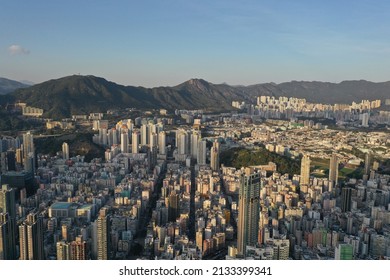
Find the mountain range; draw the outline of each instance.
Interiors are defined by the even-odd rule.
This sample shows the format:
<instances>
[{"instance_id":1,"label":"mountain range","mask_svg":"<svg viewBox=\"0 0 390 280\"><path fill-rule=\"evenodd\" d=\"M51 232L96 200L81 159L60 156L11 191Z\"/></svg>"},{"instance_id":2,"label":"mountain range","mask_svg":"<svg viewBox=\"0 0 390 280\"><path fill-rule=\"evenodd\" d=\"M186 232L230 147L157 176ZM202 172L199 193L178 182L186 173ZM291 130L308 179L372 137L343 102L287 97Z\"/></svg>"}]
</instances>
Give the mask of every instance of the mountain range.
<instances>
[{"instance_id":1,"label":"mountain range","mask_svg":"<svg viewBox=\"0 0 390 280\"><path fill-rule=\"evenodd\" d=\"M390 82L375 83L363 80L355 81L344 81L340 83L296 81L277 84L273 83L266 83L247 86L232 86L225 84L214 84L201 79L192 79L173 87L161 87L149 88L120 85L95 76L88 76L74 75L48 81L25 88L20 88L7 95L0 96L0 103L7 103L17 101L25 102L30 106L42 108L46 117L57 118L68 117L72 114L95 112L104 112L109 109L122 108L154 109L163 108L170 110L179 109L202 109L206 111L224 111L232 109L231 102L236 101L256 102L257 96L261 95L282 96L304 98L309 102L328 103L326 104L359 102L366 99L370 100L390 98Z\"/></svg>"},{"instance_id":2,"label":"mountain range","mask_svg":"<svg viewBox=\"0 0 390 280\"><path fill-rule=\"evenodd\" d=\"M12 80L5 78L1 78L0 76L0 95L2 95L10 93L16 90L16 89L29 87L32 84L28 84L24 82L20 82Z\"/></svg>"}]
</instances>

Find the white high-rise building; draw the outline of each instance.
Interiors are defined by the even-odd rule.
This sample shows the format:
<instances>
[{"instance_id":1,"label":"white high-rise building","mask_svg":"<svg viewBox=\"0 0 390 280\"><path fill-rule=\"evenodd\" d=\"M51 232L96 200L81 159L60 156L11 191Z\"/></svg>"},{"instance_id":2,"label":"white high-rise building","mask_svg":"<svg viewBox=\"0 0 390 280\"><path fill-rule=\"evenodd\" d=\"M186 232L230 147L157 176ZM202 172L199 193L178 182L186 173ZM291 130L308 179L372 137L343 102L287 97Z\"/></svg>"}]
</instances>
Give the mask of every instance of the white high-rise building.
<instances>
[{"instance_id":1,"label":"white high-rise building","mask_svg":"<svg viewBox=\"0 0 390 280\"><path fill-rule=\"evenodd\" d=\"M158 136L158 140L159 154L164 155L166 154L166 135L165 131L160 131L162 132L159 132Z\"/></svg>"},{"instance_id":2,"label":"white high-rise building","mask_svg":"<svg viewBox=\"0 0 390 280\"><path fill-rule=\"evenodd\" d=\"M124 153L128 153L129 139L128 134L126 130L124 130L123 132L122 130L121 137L121 152Z\"/></svg>"},{"instance_id":3,"label":"white high-rise building","mask_svg":"<svg viewBox=\"0 0 390 280\"><path fill-rule=\"evenodd\" d=\"M112 145L117 145L119 144L117 131L115 128L113 128L111 129L112 135Z\"/></svg>"},{"instance_id":4,"label":"white high-rise building","mask_svg":"<svg viewBox=\"0 0 390 280\"><path fill-rule=\"evenodd\" d=\"M201 138L200 132L198 131L193 131L193 133L191 135L191 140L190 153L192 158L196 159L198 154L198 143Z\"/></svg>"},{"instance_id":5,"label":"white high-rise building","mask_svg":"<svg viewBox=\"0 0 390 280\"><path fill-rule=\"evenodd\" d=\"M210 166L213 171L218 171L219 169L219 155L220 145L218 141L217 140L213 143L213 147L211 148L210 165Z\"/></svg>"},{"instance_id":6,"label":"white high-rise building","mask_svg":"<svg viewBox=\"0 0 390 280\"><path fill-rule=\"evenodd\" d=\"M156 124L156 132L157 134L163 131L164 130L164 126L163 123L160 122Z\"/></svg>"},{"instance_id":7,"label":"white high-rise building","mask_svg":"<svg viewBox=\"0 0 390 280\"><path fill-rule=\"evenodd\" d=\"M143 124L141 127L141 145L144 146L145 146L149 144L149 137L150 139L149 132L149 125L147 124Z\"/></svg>"},{"instance_id":8,"label":"white high-rise building","mask_svg":"<svg viewBox=\"0 0 390 280\"><path fill-rule=\"evenodd\" d=\"M188 154L189 151L188 146L188 135L186 131L184 130L178 130L176 133L176 144L178 152L178 154L182 155L183 154Z\"/></svg>"},{"instance_id":9,"label":"white high-rise building","mask_svg":"<svg viewBox=\"0 0 390 280\"><path fill-rule=\"evenodd\" d=\"M368 122L369 124L369 113L364 113L361 115L362 125L363 127L367 127L369 126Z\"/></svg>"},{"instance_id":10,"label":"white high-rise building","mask_svg":"<svg viewBox=\"0 0 390 280\"><path fill-rule=\"evenodd\" d=\"M157 133L157 125L154 124L154 123L150 123L148 124L149 128L149 136L153 133Z\"/></svg>"},{"instance_id":11,"label":"white high-rise building","mask_svg":"<svg viewBox=\"0 0 390 280\"><path fill-rule=\"evenodd\" d=\"M69 146L65 141L62 145L62 151L63 157L65 160L69 160Z\"/></svg>"},{"instance_id":12,"label":"white high-rise building","mask_svg":"<svg viewBox=\"0 0 390 280\"><path fill-rule=\"evenodd\" d=\"M157 133L153 132L150 135L150 141L149 145L152 150L153 147L157 147L158 145L158 138Z\"/></svg>"},{"instance_id":13,"label":"white high-rise building","mask_svg":"<svg viewBox=\"0 0 390 280\"><path fill-rule=\"evenodd\" d=\"M140 135L139 131L134 131L132 134L132 153L139 153L139 135Z\"/></svg>"},{"instance_id":14,"label":"white high-rise building","mask_svg":"<svg viewBox=\"0 0 390 280\"><path fill-rule=\"evenodd\" d=\"M103 145L108 145L108 142L107 129L103 128L99 130L99 137L101 141L100 143Z\"/></svg>"}]
</instances>

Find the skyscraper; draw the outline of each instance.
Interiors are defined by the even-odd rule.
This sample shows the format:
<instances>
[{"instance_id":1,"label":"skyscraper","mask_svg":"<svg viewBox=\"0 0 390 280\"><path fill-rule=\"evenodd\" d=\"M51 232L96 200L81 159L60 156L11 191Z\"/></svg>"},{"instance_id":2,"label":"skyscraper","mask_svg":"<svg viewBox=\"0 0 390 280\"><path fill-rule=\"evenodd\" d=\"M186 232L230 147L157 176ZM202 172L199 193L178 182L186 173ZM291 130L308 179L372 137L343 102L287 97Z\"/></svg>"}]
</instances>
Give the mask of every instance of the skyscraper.
<instances>
[{"instance_id":1,"label":"skyscraper","mask_svg":"<svg viewBox=\"0 0 390 280\"><path fill-rule=\"evenodd\" d=\"M141 127L141 145L144 146L145 146L149 144L149 131L150 129L148 124L143 124Z\"/></svg>"},{"instance_id":2,"label":"skyscraper","mask_svg":"<svg viewBox=\"0 0 390 280\"><path fill-rule=\"evenodd\" d=\"M370 117L369 113L363 113L362 115L361 113L362 126L365 127L369 127L369 117Z\"/></svg>"},{"instance_id":3,"label":"skyscraper","mask_svg":"<svg viewBox=\"0 0 390 280\"><path fill-rule=\"evenodd\" d=\"M157 133L153 132L151 132L150 135L149 148L150 146L151 150L154 148L158 147L158 137Z\"/></svg>"},{"instance_id":4,"label":"skyscraper","mask_svg":"<svg viewBox=\"0 0 390 280\"><path fill-rule=\"evenodd\" d=\"M101 143L103 145L108 145L108 138L107 129L105 128L101 128L99 131L99 137L101 140L100 144Z\"/></svg>"},{"instance_id":5,"label":"skyscraper","mask_svg":"<svg viewBox=\"0 0 390 280\"><path fill-rule=\"evenodd\" d=\"M38 216L38 212L34 212L27 215L26 219L19 227L20 252L20 260L44 260L44 242L43 244L44 232L42 218Z\"/></svg>"},{"instance_id":6,"label":"skyscraper","mask_svg":"<svg viewBox=\"0 0 390 280\"><path fill-rule=\"evenodd\" d=\"M74 260L86 260L87 258L88 253L87 250L87 242L84 240L82 235L80 235L76 237L75 241L72 241L70 245L71 245L71 259Z\"/></svg>"},{"instance_id":7,"label":"skyscraper","mask_svg":"<svg viewBox=\"0 0 390 280\"><path fill-rule=\"evenodd\" d=\"M124 153L128 153L128 148L129 142L128 144L129 140L127 130L123 130L121 133L121 152Z\"/></svg>"},{"instance_id":8,"label":"skyscraper","mask_svg":"<svg viewBox=\"0 0 390 280\"><path fill-rule=\"evenodd\" d=\"M172 191L169 196L168 215L169 222L170 221L175 222L177 218L178 218L180 214L179 205L179 194L176 193L176 191Z\"/></svg>"},{"instance_id":9,"label":"skyscraper","mask_svg":"<svg viewBox=\"0 0 390 280\"><path fill-rule=\"evenodd\" d=\"M62 149L63 159L68 160L69 160L69 146L65 141L62 145Z\"/></svg>"},{"instance_id":10,"label":"skyscraper","mask_svg":"<svg viewBox=\"0 0 390 280\"><path fill-rule=\"evenodd\" d=\"M0 174L3 173L5 173L7 170L7 160L6 153L4 152L0 152Z\"/></svg>"},{"instance_id":11,"label":"skyscraper","mask_svg":"<svg viewBox=\"0 0 390 280\"><path fill-rule=\"evenodd\" d=\"M29 153L33 153L35 152L33 138L33 134L30 133L32 132L28 132L24 134L23 135L23 145L24 157L26 157Z\"/></svg>"},{"instance_id":12,"label":"skyscraper","mask_svg":"<svg viewBox=\"0 0 390 280\"><path fill-rule=\"evenodd\" d=\"M12 188L7 184L3 184L1 189L0 192L0 212L5 213L9 213L10 217L10 218L15 220L16 216L15 194L15 190Z\"/></svg>"},{"instance_id":13,"label":"skyscraper","mask_svg":"<svg viewBox=\"0 0 390 280\"><path fill-rule=\"evenodd\" d=\"M371 155L370 153L366 153L365 158L364 169L364 173L365 175L369 175L371 166Z\"/></svg>"},{"instance_id":14,"label":"skyscraper","mask_svg":"<svg viewBox=\"0 0 390 280\"><path fill-rule=\"evenodd\" d=\"M1 213L0 211L0 260L10 260L15 259L15 247L12 243L12 238L14 241L14 235L12 232L12 225L10 221L9 214L7 213Z\"/></svg>"},{"instance_id":15,"label":"skyscraper","mask_svg":"<svg viewBox=\"0 0 390 280\"><path fill-rule=\"evenodd\" d=\"M32 132L28 132L24 134L23 135L23 165L25 166L25 170L29 172L34 172L35 166L35 151L33 138L33 134L30 133Z\"/></svg>"},{"instance_id":16,"label":"skyscraper","mask_svg":"<svg viewBox=\"0 0 390 280\"><path fill-rule=\"evenodd\" d=\"M116 128L112 128L111 130L110 128L109 134L110 139L112 139L111 145L118 145L118 130Z\"/></svg>"},{"instance_id":17,"label":"skyscraper","mask_svg":"<svg viewBox=\"0 0 390 280\"><path fill-rule=\"evenodd\" d=\"M335 260L353 260L353 247L351 244L347 244L343 243L342 244L338 244L338 245L335 249Z\"/></svg>"},{"instance_id":18,"label":"skyscraper","mask_svg":"<svg viewBox=\"0 0 390 280\"><path fill-rule=\"evenodd\" d=\"M213 171L218 171L219 169L219 155L220 145L218 141L216 139L214 143L213 142L213 146L211 149L210 162L210 166Z\"/></svg>"},{"instance_id":19,"label":"skyscraper","mask_svg":"<svg viewBox=\"0 0 390 280\"><path fill-rule=\"evenodd\" d=\"M338 182L338 170L339 160L337 156L337 154L332 154L331 158L330 159L329 176L329 181L333 182L335 186Z\"/></svg>"},{"instance_id":20,"label":"skyscraper","mask_svg":"<svg viewBox=\"0 0 390 280\"><path fill-rule=\"evenodd\" d=\"M139 131L134 131L132 134L132 153L139 153L139 133L140 135Z\"/></svg>"},{"instance_id":21,"label":"skyscraper","mask_svg":"<svg viewBox=\"0 0 390 280\"><path fill-rule=\"evenodd\" d=\"M198 143L201 138L200 132L198 131L193 131L193 133L191 135L191 140L190 153L192 158L195 159L197 158L198 152Z\"/></svg>"},{"instance_id":22,"label":"skyscraper","mask_svg":"<svg viewBox=\"0 0 390 280\"><path fill-rule=\"evenodd\" d=\"M188 154L189 152L189 147L188 149L189 144L187 131L181 129L176 132L176 144L177 150L179 155Z\"/></svg>"},{"instance_id":23,"label":"skyscraper","mask_svg":"<svg viewBox=\"0 0 390 280\"><path fill-rule=\"evenodd\" d=\"M158 146L159 154L164 155L166 154L166 135L165 131L162 131L158 133Z\"/></svg>"},{"instance_id":24,"label":"skyscraper","mask_svg":"<svg viewBox=\"0 0 390 280\"><path fill-rule=\"evenodd\" d=\"M238 254L245 257L246 245L255 245L257 241L258 237L259 213L260 178L260 173L252 173L248 170L246 170L246 174L242 174L240 180L239 200L238 223L237 250Z\"/></svg>"},{"instance_id":25,"label":"skyscraper","mask_svg":"<svg viewBox=\"0 0 390 280\"><path fill-rule=\"evenodd\" d=\"M309 156L305 154L302 158L301 163L301 185L307 185L309 184L310 176L310 165L311 161Z\"/></svg>"},{"instance_id":26,"label":"skyscraper","mask_svg":"<svg viewBox=\"0 0 390 280\"><path fill-rule=\"evenodd\" d=\"M346 212L351 210L351 202L352 192L352 188L348 187L344 187L343 189L342 187L341 198L341 208L342 212Z\"/></svg>"},{"instance_id":27,"label":"skyscraper","mask_svg":"<svg viewBox=\"0 0 390 280\"><path fill-rule=\"evenodd\" d=\"M108 209L103 207L100 211L99 213L99 217L97 219L97 259L100 260L107 260L109 256L110 245L110 218L108 214Z\"/></svg>"},{"instance_id":28,"label":"skyscraper","mask_svg":"<svg viewBox=\"0 0 390 280\"><path fill-rule=\"evenodd\" d=\"M58 241L56 244L57 258L57 260L71 260L71 249L70 245L67 241L63 240L62 241Z\"/></svg>"},{"instance_id":29,"label":"skyscraper","mask_svg":"<svg viewBox=\"0 0 390 280\"><path fill-rule=\"evenodd\" d=\"M5 183L0 190L0 214L2 214L2 217L0 217L0 225L2 233L1 232L2 238L3 249L2 251L0 247L0 256L3 250L3 259L16 259L16 242L15 238L16 226L16 215L15 194L15 190Z\"/></svg>"},{"instance_id":30,"label":"skyscraper","mask_svg":"<svg viewBox=\"0 0 390 280\"><path fill-rule=\"evenodd\" d=\"M16 171L16 164L15 151L11 150L8 150L7 153L7 167L8 171Z\"/></svg>"},{"instance_id":31,"label":"skyscraper","mask_svg":"<svg viewBox=\"0 0 390 280\"><path fill-rule=\"evenodd\" d=\"M207 144L205 140L201 140L201 138L199 142L198 141L198 146L197 163L200 165L205 165L206 163L207 147L206 143Z\"/></svg>"}]
</instances>

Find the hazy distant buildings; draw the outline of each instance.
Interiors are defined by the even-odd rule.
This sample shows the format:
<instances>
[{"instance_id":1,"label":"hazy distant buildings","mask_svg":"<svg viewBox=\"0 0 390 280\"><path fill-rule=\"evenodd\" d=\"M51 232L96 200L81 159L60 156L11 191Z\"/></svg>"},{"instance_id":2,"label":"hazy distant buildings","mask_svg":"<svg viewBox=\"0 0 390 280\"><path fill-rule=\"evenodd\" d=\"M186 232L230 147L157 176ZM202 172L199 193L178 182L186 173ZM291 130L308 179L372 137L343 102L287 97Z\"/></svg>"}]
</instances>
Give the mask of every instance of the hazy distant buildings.
<instances>
[{"instance_id":1,"label":"hazy distant buildings","mask_svg":"<svg viewBox=\"0 0 390 280\"><path fill-rule=\"evenodd\" d=\"M362 122L362 126L364 127L368 127L369 125L369 113L363 113L361 116Z\"/></svg>"},{"instance_id":2,"label":"hazy distant buildings","mask_svg":"<svg viewBox=\"0 0 390 280\"><path fill-rule=\"evenodd\" d=\"M260 177L259 173L249 173L241 175L240 179L239 202L237 237L237 253L242 256L246 255L245 254L247 245L255 245L258 239L259 219L259 213Z\"/></svg>"},{"instance_id":3,"label":"hazy distant buildings","mask_svg":"<svg viewBox=\"0 0 390 280\"><path fill-rule=\"evenodd\" d=\"M35 117L41 117L43 114L43 109L38 108L34 107L27 106L23 107L22 108L22 113L24 116Z\"/></svg>"}]
</instances>

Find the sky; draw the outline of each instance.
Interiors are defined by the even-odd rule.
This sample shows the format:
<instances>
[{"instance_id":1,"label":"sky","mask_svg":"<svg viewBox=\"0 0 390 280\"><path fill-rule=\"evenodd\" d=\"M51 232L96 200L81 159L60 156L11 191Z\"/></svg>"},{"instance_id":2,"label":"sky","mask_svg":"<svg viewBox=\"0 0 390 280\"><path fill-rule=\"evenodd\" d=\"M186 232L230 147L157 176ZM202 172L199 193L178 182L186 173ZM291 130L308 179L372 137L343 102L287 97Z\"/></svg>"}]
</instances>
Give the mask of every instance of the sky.
<instances>
[{"instance_id":1,"label":"sky","mask_svg":"<svg viewBox=\"0 0 390 280\"><path fill-rule=\"evenodd\" d=\"M266 82L280 83L294 80L339 82L345 80L356 80L363 79L377 82L390 80L390 0L356 0L352 1L320 0L172 0L111 0L45 0L24 1L16 0L0 0L0 77L18 80L28 80L36 83L75 74L100 76L119 84L150 87L176 85L192 78L201 78L213 83L227 83L233 85L247 85Z\"/></svg>"}]
</instances>

